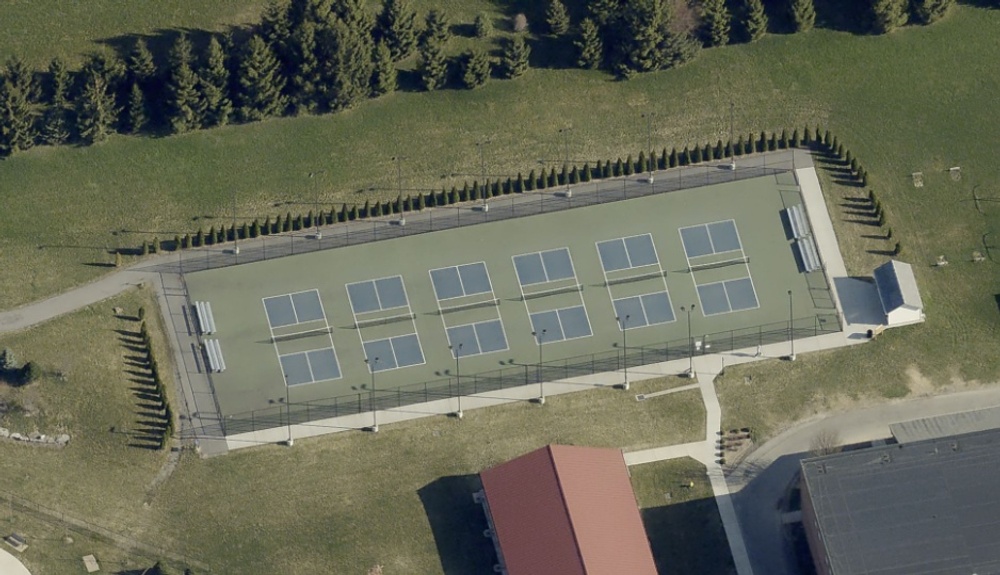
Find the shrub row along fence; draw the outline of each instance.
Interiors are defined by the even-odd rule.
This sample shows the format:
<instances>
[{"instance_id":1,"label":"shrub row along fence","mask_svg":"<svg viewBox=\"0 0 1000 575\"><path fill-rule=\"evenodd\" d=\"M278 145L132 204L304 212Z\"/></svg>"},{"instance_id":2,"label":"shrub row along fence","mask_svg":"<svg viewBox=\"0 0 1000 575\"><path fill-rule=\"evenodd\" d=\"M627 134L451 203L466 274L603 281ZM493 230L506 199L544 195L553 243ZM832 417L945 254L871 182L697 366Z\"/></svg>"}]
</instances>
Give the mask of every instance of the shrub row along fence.
<instances>
[{"instance_id":1,"label":"shrub row along fence","mask_svg":"<svg viewBox=\"0 0 1000 575\"><path fill-rule=\"evenodd\" d=\"M821 313L813 316L797 318L789 325L788 321L771 323L753 327L694 336L691 341L686 338L650 345L624 348L614 348L607 351L538 364L522 363L492 371L441 379L385 390L367 390L324 399L279 406L227 416L223 421L224 434L232 435L337 417L369 412L373 409L388 410L436 400L495 392L522 386L586 376L668 361L686 359L699 355L732 351L838 332L842 329L838 313Z\"/></svg>"}]
</instances>

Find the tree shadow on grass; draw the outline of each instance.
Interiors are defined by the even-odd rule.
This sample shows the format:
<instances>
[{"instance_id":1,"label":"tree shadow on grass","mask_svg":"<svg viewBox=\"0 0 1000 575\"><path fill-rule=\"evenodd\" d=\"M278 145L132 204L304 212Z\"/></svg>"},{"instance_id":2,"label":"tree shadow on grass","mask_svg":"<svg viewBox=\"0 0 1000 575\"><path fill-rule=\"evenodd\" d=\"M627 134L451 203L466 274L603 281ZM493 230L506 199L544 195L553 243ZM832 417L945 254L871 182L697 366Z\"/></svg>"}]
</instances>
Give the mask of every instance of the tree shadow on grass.
<instances>
[{"instance_id":1,"label":"tree shadow on grass","mask_svg":"<svg viewBox=\"0 0 1000 575\"><path fill-rule=\"evenodd\" d=\"M498 561L490 539L482 534L488 527L482 506L473 500L473 494L482 488L477 474L442 477L422 487L418 492L433 532L443 571L447 575L457 575L471 573L489 573Z\"/></svg>"}]
</instances>

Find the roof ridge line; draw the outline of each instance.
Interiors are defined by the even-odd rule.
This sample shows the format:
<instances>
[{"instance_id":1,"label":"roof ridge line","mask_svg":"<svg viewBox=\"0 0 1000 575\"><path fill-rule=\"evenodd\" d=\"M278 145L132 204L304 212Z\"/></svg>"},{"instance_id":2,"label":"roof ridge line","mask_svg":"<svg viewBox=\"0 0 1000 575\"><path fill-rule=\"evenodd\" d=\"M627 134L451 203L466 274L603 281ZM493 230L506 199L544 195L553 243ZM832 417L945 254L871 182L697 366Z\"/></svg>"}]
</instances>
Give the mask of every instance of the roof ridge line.
<instances>
[{"instance_id":1,"label":"roof ridge line","mask_svg":"<svg viewBox=\"0 0 1000 575\"><path fill-rule=\"evenodd\" d=\"M575 546L574 550L584 573L588 573L587 565L581 552L581 545L578 536L575 524L572 517L564 490L559 468L556 464L554 454L553 448L556 444L548 444L546 448L553 471L556 478L556 482L563 508L568 520L569 525Z\"/></svg>"}]
</instances>

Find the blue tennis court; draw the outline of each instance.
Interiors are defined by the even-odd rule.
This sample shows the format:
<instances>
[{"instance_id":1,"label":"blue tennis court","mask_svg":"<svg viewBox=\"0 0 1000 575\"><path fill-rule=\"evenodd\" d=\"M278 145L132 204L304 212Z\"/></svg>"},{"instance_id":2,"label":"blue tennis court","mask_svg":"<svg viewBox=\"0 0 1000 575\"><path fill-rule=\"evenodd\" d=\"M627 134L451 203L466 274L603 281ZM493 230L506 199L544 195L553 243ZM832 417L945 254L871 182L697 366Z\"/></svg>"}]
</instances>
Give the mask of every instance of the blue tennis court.
<instances>
[{"instance_id":1,"label":"blue tennis court","mask_svg":"<svg viewBox=\"0 0 1000 575\"><path fill-rule=\"evenodd\" d=\"M441 301L485 293L492 293L492 287L485 263L479 262L431 270L429 271L437 299Z\"/></svg>"},{"instance_id":2,"label":"blue tennis court","mask_svg":"<svg viewBox=\"0 0 1000 575\"><path fill-rule=\"evenodd\" d=\"M522 287L542 283L575 278L575 272L568 248L550 250L513 256L514 265L517 273L519 282Z\"/></svg>"},{"instance_id":3,"label":"blue tennis court","mask_svg":"<svg viewBox=\"0 0 1000 575\"><path fill-rule=\"evenodd\" d=\"M592 336L592 330L584 305L545 311L530 314L531 325L537 341L542 344Z\"/></svg>"},{"instance_id":4,"label":"blue tennis court","mask_svg":"<svg viewBox=\"0 0 1000 575\"><path fill-rule=\"evenodd\" d=\"M663 291L642 295L617 299L613 301L616 315L619 321L619 329L630 329L672 322L675 318L668 292Z\"/></svg>"},{"instance_id":5,"label":"blue tennis court","mask_svg":"<svg viewBox=\"0 0 1000 575\"><path fill-rule=\"evenodd\" d=\"M364 352L370 371L378 372L416 365L425 363L424 356L417 335L413 333L384 339L363 342Z\"/></svg>"},{"instance_id":6,"label":"blue tennis court","mask_svg":"<svg viewBox=\"0 0 1000 575\"><path fill-rule=\"evenodd\" d=\"M732 219L723 221L680 228L680 233L686 254L689 259L709 255L741 250L742 246L736 225Z\"/></svg>"},{"instance_id":7,"label":"blue tennis court","mask_svg":"<svg viewBox=\"0 0 1000 575\"><path fill-rule=\"evenodd\" d=\"M273 329L313 321L323 320L325 316L318 290L309 290L301 292L263 298L263 302L269 325Z\"/></svg>"},{"instance_id":8,"label":"blue tennis court","mask_svg":"<svg viewBox=\"0 0 1000 575\"><path fill-rule=\"evenodd\" d=\"M634 236L603 241L597 243L597 247L604 272L611 272L657 264L658 260L655 248L650 233Z\"/></svg>"},{"instance_id":9,"label":"blue tennis court","mask_svg":"<svg viewBox=\"0 0 1000 575\"><path fill-rule=\"evenodd\" d=\"M447 328L447 334L453 357L464 357L508 350L508 344L500 319L486 321Z\"/></svg>"},{"instance_id":10,"label":"blue tennis court","mask_svg":"<svg viewBox=\"0 0 1000 575\"><path fill-rule=\"evenodd\" d=\"M286 354L279 357L286 385L292 386L337 379L341 378L341 372L334 348L324 348L315 350Z\"/></svg>"},{"instance_id":11,"label":"blue tennis court","mask_svg":"<svg viewBox=\"0 0 1000 575\"><path fill-rule=\"evenodd\" d=\"M697 289L702 308L705 315L714 315L759 308L759 303L750 277L737 279L700 285L698 285Z\"/></svg>"},{"instance_id":12,"label":"blue tennis court","mask_svg":"<svg viewBox=\"0 0 1000 575\"><path fill-rule=\"evenodd\" d=\"M401 276L392 277L353 283L346 286L354 314L366 313L403 307L409 305Z\"/></svg>"}]
</instances>

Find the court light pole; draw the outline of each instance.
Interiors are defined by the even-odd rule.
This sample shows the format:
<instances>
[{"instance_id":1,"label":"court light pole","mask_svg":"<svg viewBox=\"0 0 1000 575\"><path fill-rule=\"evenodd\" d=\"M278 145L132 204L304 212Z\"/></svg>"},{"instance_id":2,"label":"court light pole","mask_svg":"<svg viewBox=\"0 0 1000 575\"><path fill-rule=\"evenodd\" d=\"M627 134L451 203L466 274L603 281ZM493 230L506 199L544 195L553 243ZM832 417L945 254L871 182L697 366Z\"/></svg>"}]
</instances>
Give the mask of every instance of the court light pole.
<instances>
[{"instance_id":1,"label":"court light pole","mask_svg":"<svg viewBox=\"0 0 1000 575\"><path fill-rule=\"evenodd\" d=\"M482 200L481 211L485 213L488 212L488 208L486 188L486 170L484 149L486 145L491 144L491 141L485 140L476 143L480 155L481 173L482 180L481 185L482 186L481 190Z\"/></svg>"},{"instance_id":2,"label":"court light pole","mask_svg":"<svg viewBox=\"0 0 1000 575\"><path fill-rule=\"evenodd\" d=\"M627 347L627 323L630 318L630 314L626 314L624 318L616 317L617 322L618 321L622 331L623 360L624 370L624 382L622 386L622 390L629 390L630 387L628 378Z\"/></svg>"},{"instance_id":3,"label":"court light pole","mask_svg":"<svg viewBox=\"0 0 1000 575\"><path fill-rule=\"evenodd\" d=\"M371 374L371 387L369 397L369 404L372 412L373 422L369 430L374 433L378 433L377 413L375 407L374 401L376 386L376 381L375 376L377 365L379 361L379 357L375 357L370 361L366 357L365 362L368 366Z\"/></svg>"},{"instance_id":4,"label":"court light pole","mask_svg":"<svg viewBox=\"0 0 1000 575\"><path fill-rule=\"evenodd\" d=\"M547 332L547 329L543 329L539 332L532 332L532 334L535 338L538 345L539 359L537 369L537 377L539 384L539 388L540 394L536 401L538 404L545 404L544 383L542 377L543 349L543 341L544 337Z\"/></svg>"},{"instance_id":5,"label":"court light pole","mask_svg":"<svg viewBox=\"0 0 1000 575\"><path fill-rule=\"evenodd\" d=\"M314 213L313 218L315 225L315 239L320 240L322 239L322 234L320 230L319 199L319 189L318 185L314 183L313 187L314 189ZM315 171L309 173L310 180L313 180L317 175L324 174L327 170L321 170Z\"/></svg>"},{"instance_id":6,"label":"court light pole","mask_svg":"<svg viewBox=\"0 0 1000 575\"><path fill-rule=\"evenodd\" d=\"M285 400L286 410L287 428L288 436L286 441L286 445L290 447L294 444L292 432L292 424L290 416L290 387L287 383L287 378L286 380L286 395Z\"/></svg>"},{"instance_id":7,"label":"court light pole","mask_svg":"<svg viewBox=\"0 0 1000 575\"><path fill-rule=\"evenodd\" d=\"M570 127L569 127L559 129L559 133L563 135L564 145L564 159L565 187L565 197L567 198L571 197L571 193L569 178L569 133L574 128Z\"/></svg>"},{"instance_id":8,"label":"court light pole","mask_svg":"<svg viewBox=\"0 0 1000 575\"><path fill-rule=\"evenodd\" d=\"M460 343L456 346L449 345L449 349L451 349L454 355L455 359L456 387L457 385L457 411L454 412L455 417L460 420L464 417L461 403L462 399L462 394L460 376L460 361L461 351L464 344Z\"/></svg>"},{"instance_id":9,"label":"court light pole","mask_svg":"<svg viewBox=\"0 0 1000 575\"><path fill-rule=\"evenodd\" d=\"M787 291L789 303L789 325L788 332L790 349L790 353L788 357L789 361L795 361L796 357L794 347L793 322L794 324L793 309L793 295L791 290Z\"/></svg>"},{"instance_id":10,"label":"court light pole","mask_svg":"<svg viewBox=\"0 0 1000 575\"><path fill-rule=\"evenodd\" d=\"M689 345L689 369L686 375L690 378L695 378L695 373L693 367L693 362L694 344L692 336L691 314L696 308L696 304L691 304L688 306L681 306L681 311L686 312L687 316L687 321Z\"/></svg>"},{"instance_id":11,"label":"court light pole","mask_svg":"<svg viewBox=\"0 0 1000 575\"><path fill-rule=\"evenodd\" d=\"M232 197L232 221L233 239L234 243L233 248L233 253L236 257L240 254L238 241L239 237L238 231L236 228L236 215L237 195L236 190L234 187Z\"/></svg>"},{"instance_id":12,"label":"court light pole","mask_svg":"<svg viewBox=\"0 0 1000 575\"><path fill-rule=\"evenodd\" d=\"M730 104L730 154L731 158L730 165L730 169L735 171L736 167L735 158L735 152L734 131L734 104L732 101Z\"/></svg>"},{"instance_id":13,"label":"court light pole","mask_svg":"<svg viewBox=\"0 0 1000 575\"><path fill-rule=\"evenodd\" d=\"M652 124L655 114L651 112L644 112L642 117L647 119L647 148L650 155L647 161L648 165L648 183L652 184L654 182L653 167L653 153L651 143Z\"/></svg>"}]
</instances>

